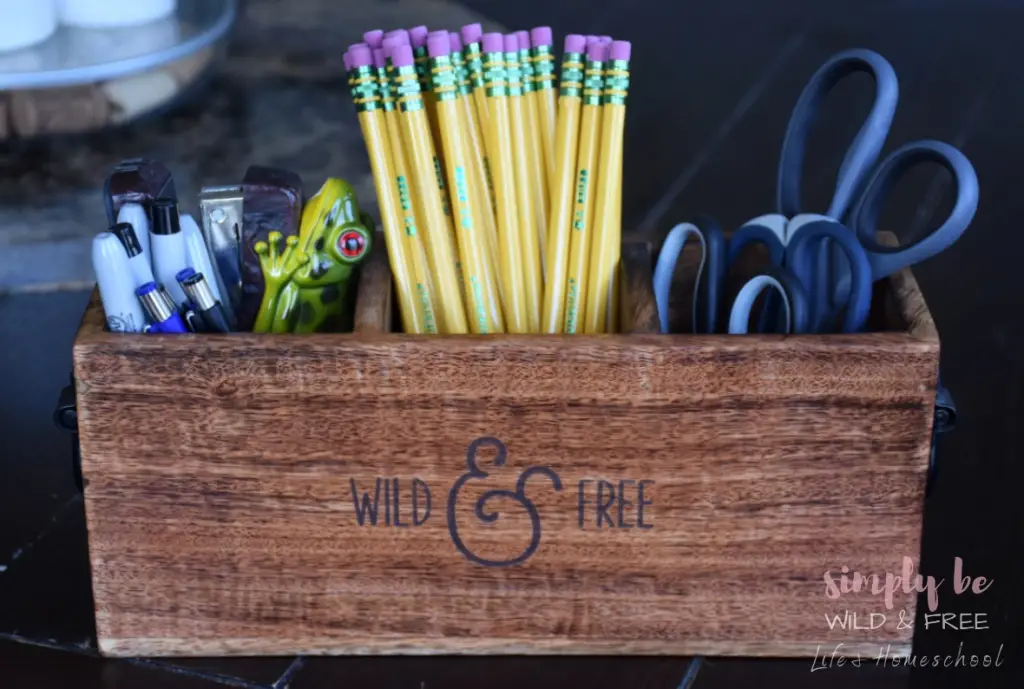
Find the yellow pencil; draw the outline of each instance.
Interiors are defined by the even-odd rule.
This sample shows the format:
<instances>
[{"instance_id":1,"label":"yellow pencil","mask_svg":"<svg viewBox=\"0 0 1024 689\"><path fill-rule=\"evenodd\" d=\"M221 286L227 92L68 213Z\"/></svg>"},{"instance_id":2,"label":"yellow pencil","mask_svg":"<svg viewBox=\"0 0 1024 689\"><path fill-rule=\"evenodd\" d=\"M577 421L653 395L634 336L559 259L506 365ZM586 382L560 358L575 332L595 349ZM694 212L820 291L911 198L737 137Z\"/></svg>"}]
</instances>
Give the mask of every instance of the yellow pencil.
<instances>
[{"instance_id":1,"label":"yellow pencil","mask_svg":"<svg viewBox=\"0 0 1024 689\"><path fill-rule=\"evenodd\" d=\"M588 46L585 70L579 146L576 173L576 185L567 279L564 332L572 334L583 331L582 321L589 293L587 288L591 258L591 249L595 211L594 194L599 162L601 122L601 96L603 88L603 68L607 45L595 41Z\"/></svg>"},{"instance_id":2,"label":"yellow pencil","mask_svg":"<svg viewBox=\"0 0 1024 689\"><path fill-rule=\"evenodd\" d=\"M498 213L493 175L491 168L490 155L489 130L486 91L484 84L481 46L482 32L481 25L477 23L463 26L460 33L463 49L463 58L470 81L470 87L472 92L471 115L474 126L477 130L480 143L483 147L483 162L488 198L490 199L492 211L496 218Z\"/></svg>"},{"instance_id":3,"label":"yellow pencil","mask_svg":"<svg viewBox=\"0 0 1024 689\"><path fill-rule=\"evenodd\" d=\"M373 58L381 93L385 104L384 111L385 130L391 155L393 188L397 198L403 230L404 253L414 284L417 301L427 323L426 333L439 333L440 325L436 311L437 293L434 287L422 234L419 230L423 216L423 209L416 199L416 194L412 187L405 144L402 140L399 115L394 106L396 86L388 77L384 49L373 49Z\"/></svg>"},{"instance_id":4,"label":"yellow pencil","mask_svg":"<svg viewBox=\"0 0 1024 689\"><path fill-rule=\"evenodd\" d=\"M466 302L471 331L483 334L503 331L503 323L494 321L498 306L493 302L494 291L489 283L491 272L489 268L490 256L483 231L482 208L471 192L470 179L472 175L469 158L470 152L466 143L461 121L461 108L458 102L458 77L451 63L451 47L448 32L438 31L430 34L427 39L428 65L433 90L448 176L453 190L452 200L457 221L456 231L466 285Z\"/></svg>"},{"instance_id":5,"label":"yellow pencil","mask_svg":"<svg viewBox=\"0 0 1024 689\"><path fill-rule=\"evenodd\" d=\"M508 106L508 92L504 59L504 41L501 33L489 33L482 36L483 64L488 114L487 118L489 133L487 138L490 145L489 155L492 165L497 206L498 233L499 277L502 283L503 311L509 333L525 333L530 331L524 290L519 229L516 204L515 168L513 154L511 129Z\"/></svg>"},{"instance_id":6,"label":"yellow pencil","mask_svg":"<svg viewBox=\"0 0 1024 689\"><path fill-rule=\"evenodd\" d=\"M545 274L546 278L542 315L542 331L548 333L563 333L567 269L569 255L579 128L583 73L583 54L585 39L580 35L570 34L565 39L560 85L555 145L556 159L556 175L550 189L552 207L548 227Z\"/></svg>"},{"instance_id":7,"label":"yellow pencil","mask_svg":"<svg viewBox=\"0 0 1024 689\"><path fill-rule=\"evenodd\" d=\"M502 313L501 282L497 278L498 262L496 220L493 210L493 200L488 185L488 178L485 167L486 159L485 148L481 134L473 116L474 108L471 80L463 58L461 38L456 32L450 32L451 59L456 75L457 83L460 125L467 143L471 172L469 182L470 192L479 207L483 225L480 231L483 235L489 257L487 283L493 291L492 300L496 308L494 323L504 329L504 320Z\"/></svg>"},{"instance_id":8,"label":"yellow pencil","mask_svg":"<svg viewBox=\"0 0 1024 689\"><path fill-rule=\"evenodd\" d=\"M522 273L528 332L538 332L539 328L543 285L540 264L540 257L533 203L533 195L526 134L527 120L526 100L523 95L519 59L518 40L515 34L506 34L504 38L504 55L508 84L508 110L511 126L515 182L515 200L517 211L521 269Z\"/></svg>"},{"instance_id":9,"label":"yellow pencil","mask_svg":"<svg viewBox=\"0 0 1024 689\"><path fill-rule=\"evenodd\" d=\"M596 200L597 216L594 228L584 325L585 333L609 332L609 319L615 325L614 318L609 318L609 307L618 303L618 284L616 279L621 251L621 171L626 98L628 93L631 44L625 41L614 41L610 44L609 63L603 86L601 161L598 175Z\"/></svg>"},{"instance_id":10,"label":"yellow pencil","mask_svg":"<svg viewBox=\"0 0 1024 689\"><path fill-rule=\"evenodd\" d=\"M376 72L368 46L354 44L344 58L350 77L351 92L368 152L378 200L386 246L398 300L403 330L408 333L436 333L433 310L428 294L425 302L418 298L415 281L406 252L400 205L394 184L394 171L390 147L386 137L386 125L383 112L388 103L381 91Z\"/></svg>"},{"instance_id":11,"label":"yellow pencil","mask_svg":"<svg viewBox=\"0 0 1024 689\"><path fill-rule=\"evenodd\" d=\"M441 176L446 168L444 162L435 99L431 89L426 42L429 31L426 26L421 25L412 28L407 31L399 30L393 33L405 33L408 37L408 43L412 46L413 50L415 65L421 88L421 94L424 104L424 110L426 114L434 144L437 161L435 173ZM443 180L438 186L444 186Z\"/></svg>"},{"instance_id":12,"label":"yellow pencil","mask_svg":"<svg viewBox=\"0 0 1024 689\"><path fill-rule=\"evenodd\" d=\"M523 89L524 133L527 146L526 150L531 188L532 206L537 237L539 270L541 271L541 286L539 291L537 312L538 324L534 331L539 331L539 322L543 292L543 277L545 246L547 231L547 215L549 211L548 182L539 123L540 119L538 97L534 84L534 71L530 54L530 42L529 33L525 31L517 31L516 36L519 46L519 60Z\"/></svg>"},{"instance_id":13,"label":"yellow pencil","mask_svg":"<svg viewBox=\"0 0 1024 689\"><path fill-rule=\"evenodd\" d=\"M444 213L435 175L435 157L411 46L398 45L393 47L390 57L394 68L398 96L397 103L403 140L411 152L410 167L416 190L424 211L423 228L427 252L438 297L436 309L441 316L442 332L452 334L468 333L468 325L462 299L458 269L455 258L454 231Z\"/></svg>"},{"instance_id":14,"label":"yellow pencil","mask_svg":"<svg viewBox=\"0 0 1024 689\"><path fill-rule=\"evenodd\" d=\"M535 95L537 114L537 124L540 134L549 202L547 212L550 218L550 197L554 194L556 182L555 148L556 134L556 115L557 111L552 31L550 27L536 27L529 32L532 44L531 55L533 66Z\"/></svg>"}]
</instances>

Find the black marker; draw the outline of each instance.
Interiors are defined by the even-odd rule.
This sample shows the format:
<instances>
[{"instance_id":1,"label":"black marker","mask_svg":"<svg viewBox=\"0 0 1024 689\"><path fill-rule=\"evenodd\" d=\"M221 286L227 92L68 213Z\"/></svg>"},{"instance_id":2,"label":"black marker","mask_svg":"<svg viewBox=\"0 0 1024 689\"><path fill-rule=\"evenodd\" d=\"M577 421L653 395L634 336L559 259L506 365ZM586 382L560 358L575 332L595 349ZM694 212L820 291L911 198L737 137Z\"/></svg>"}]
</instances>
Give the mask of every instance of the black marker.
<instances>
[{"instance_id":1,"label":"black marker","mask_svg":"<svg viewBox=\"0 0 1024 689\"><path fill-rule=\"evenodd\" d=\"M224 333L231 332L231 327L224 307L215 297L203 274L195 272L191 269L180 271L177 278L186 295L205 325L208 332L215 332Z\"/></svg>"}]
</instances>

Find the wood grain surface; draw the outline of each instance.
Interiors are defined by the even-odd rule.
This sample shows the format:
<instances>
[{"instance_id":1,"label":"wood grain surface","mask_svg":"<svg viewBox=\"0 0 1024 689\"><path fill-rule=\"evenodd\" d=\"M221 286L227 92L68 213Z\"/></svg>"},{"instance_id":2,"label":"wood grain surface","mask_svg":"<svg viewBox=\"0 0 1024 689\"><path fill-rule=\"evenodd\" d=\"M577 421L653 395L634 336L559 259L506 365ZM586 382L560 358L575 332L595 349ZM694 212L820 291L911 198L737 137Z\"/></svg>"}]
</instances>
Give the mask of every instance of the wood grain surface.
<instances>
[{"instance_id":1,"label":"wood grain surface","mask_svg":"<svg viewBox=\"0 0 1024 689\"><path fill-rule=\"evenodd\" d=\"M829 599L825 574L901 575L905 556L917 564L938 358L935 329L912 276L904 271L882 287L877 311L890 331L855 335L803 336L414 336L370 332L342 335L133 336L104 333L97 303L86 312L75 347L80 436L99 647L109 656L406 653L577 653L814 656L843 644L846 651L909 653L916 596L897 587L890 607L870 586ZM387 322L372 270L360 288L361 323ZM851 629L853 612L862 628L886 616L877 630Z\"/></svg>"}]
</instances>

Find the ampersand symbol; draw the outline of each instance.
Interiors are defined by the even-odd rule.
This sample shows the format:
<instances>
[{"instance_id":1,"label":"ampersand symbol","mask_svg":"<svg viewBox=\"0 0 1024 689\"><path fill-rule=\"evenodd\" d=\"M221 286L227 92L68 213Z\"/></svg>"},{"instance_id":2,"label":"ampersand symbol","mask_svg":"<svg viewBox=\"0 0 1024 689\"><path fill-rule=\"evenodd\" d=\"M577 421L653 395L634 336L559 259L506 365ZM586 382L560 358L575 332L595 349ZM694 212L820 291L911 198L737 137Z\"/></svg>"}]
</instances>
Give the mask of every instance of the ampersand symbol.
<instances>
[{"instance_id":1,"label":"ampersand symbol","mask_svg":"<svg viewBox=\"0 0 1024 689\"><path fill-rule=\"evenodd\" d=\"M905 608L899 611L899 618L897 626L898 630L910 629L914 620L906 621L907 616Z\"/></svg>"},{"instance_id":2,"label":"ampersand symbol","mask_svg":"<svg viewBox=\"0 0 1024 689\"><path fill-rule=\"evenodd\" d=\"M486 479L489 474L477 465L477 452L482 447L494 447L497 453L492 463L496 467L504 466L507 458L507 449L501 441L493 437L484 437L473 441L468 448L466 458L467 472L456 481L448 495L447 518L450 535L457 549L470 561L488 567L506 567L520 564L533 555L539 545L541 537L540 516L535 506L525 495L526 484L534 474L543 474L550 479L556 491L561 491L563 485L558 475L549 467L532 467L523 472L518 479L515 491L505 490L489 490L477 500L474 511L477 518L486 523L495 523L499 516L498 511L488 511L485 506L490 499L503 497L513 500L526 510L531 522L531 539L526 549L517 556L508 560L490 560L477 556L467 547L459 536L455 513L458 495L465 483L473 479Z\"/></svg>"}]
</instances>

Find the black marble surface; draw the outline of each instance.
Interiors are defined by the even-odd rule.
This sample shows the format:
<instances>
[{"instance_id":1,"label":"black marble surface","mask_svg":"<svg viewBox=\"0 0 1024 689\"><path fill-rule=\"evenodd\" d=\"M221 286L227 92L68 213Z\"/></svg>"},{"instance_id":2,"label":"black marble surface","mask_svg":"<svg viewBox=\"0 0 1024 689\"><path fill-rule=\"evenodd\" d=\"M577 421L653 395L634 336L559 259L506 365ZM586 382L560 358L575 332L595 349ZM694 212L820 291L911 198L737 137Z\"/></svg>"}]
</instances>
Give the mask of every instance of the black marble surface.
<instances>
[{"instance_id":1,"label":"black marble surface","mask_svg":"<svg viewBox=\"0 0 1024 689\"><path fill-rule=\"evenodd\" d=\"M0 285L88 280L87 242L103 220L97 189L110 166L126 155L153 155L169 162L183 190L235 180L251 161L293 167L311 186L333 173L369 189L364 155L341 83L340 48L373 26L461 24L483 15L512 28L551 23L556 32L611 33L634 40L633 80L627 125L624 210L626 225L657 235L696 212L715 213L727 227L772 209L777 156L787 118L804 82L825 56L857 45L882 51L900 75L901 101L886 151L915 138L936 137L960 147L978 168L981 204L972 229L953 248L914 269L942 336L942 376L959 404L958 427L939 442L940 477L925 509L923 571L948 579L954 556L996 583L983 597L953 596L943 600L943 612L987 613L989 630L959 633L918 624L914 655L1004 651L1005 664L996 669L837 667L811 672L812 661L706 659L693 685L699 689L726 687L1024 687L1024 655L1020 646L1024 537L1020 497L1024 362L1024 294L1016 279L1024 244L1017 222L1024 212L1016 168L1024 157L1024 64L1015 53L1024 7L1006 0L853 0L707 3L465 0L465 7L421 1L253 0L246 5L230 55L204 98L159 121L138 124L121 133L0 151ZM112 661L96 659L81 502L71 480L67 438L52 426L49 414L70 369L70 344L86 294L0 295L0 687L75 686L268 686L321 687L617 686L680 687L689 666L687 659L271 659ZM831 97L809 147L804 189L809 208L824 207L844 148L867 110L863 80ZM948 180L927 169L901 186L884 214L884 226L907 239L938 221Z\"/></svg>"}]
</instances>

